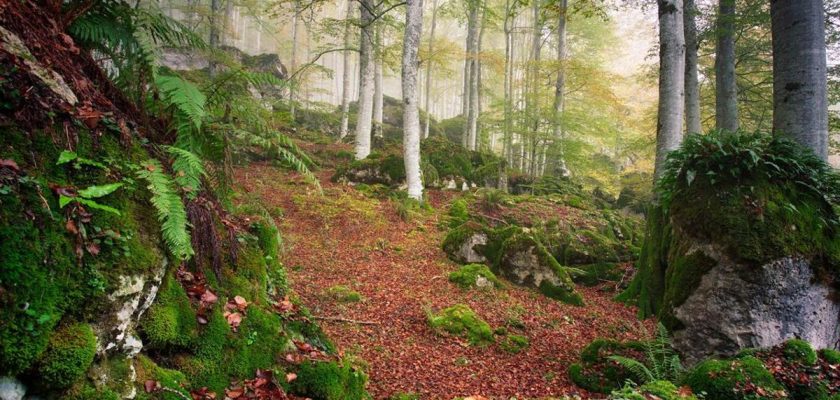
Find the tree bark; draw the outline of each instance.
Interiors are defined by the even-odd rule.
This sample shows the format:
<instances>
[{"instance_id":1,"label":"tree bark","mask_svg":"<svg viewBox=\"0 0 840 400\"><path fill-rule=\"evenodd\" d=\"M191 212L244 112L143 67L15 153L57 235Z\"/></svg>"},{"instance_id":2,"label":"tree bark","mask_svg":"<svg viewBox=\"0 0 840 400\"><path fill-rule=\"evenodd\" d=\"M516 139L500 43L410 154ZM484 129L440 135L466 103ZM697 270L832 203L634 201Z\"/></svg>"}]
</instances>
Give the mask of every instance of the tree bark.
<instances>
[{"instance_id":1,"label":"tree bark","mask_svg":"<svg viewBox=\"0 0 840 400\"><path fill-rule=\"evenodd\" d=\"M540 18L541 2L538 0L533 0L532 5L532 51L530 63L530 91L528 112L531 117L532 128L529 142L527 171L531 176L535 175L536 167L536 149L538 141L538 136L540 128L540 115L539 92L540 87L539 80L539 76L540 72L539 65L541 57L542 33L542 22Z\"/></svg>"},{"instance_id":2,"label":"tree bark","mask_svg":"<svg viewBox=\"0 0 840 400\"><path fill-rule=\"evenodd\" d=\"M685 68L685 44L683 24L683 0L658 0L660 61L659 74L659 95L655 170L654 174L657 179L663 172L667 154L680 146L683 136L682 131L684 110Z\"/></svg>"},{"instance_id":3,"label":"tree bark","mask_svg":"<svg viewBox=\"0 0 840 400\"><path fill-rule=\"evenodd\" d=\"M470 135L471 129L471 118L470 113L472 109L472 103L473 75L473 65L477 57L475 49L478 34L477 30L478 26L478 11L477 2L480 0L467 0L468 12L468 22L467 33L464 77L463 104L462 114L464 118L464 126L462 142L465 148L471 148L471 139Z\"/></svg>"},{"instance_id":4,"label":"tree bark","mask_svg":"<svg viewBox=\"0 0 840 400\"><path fill-rule=\"evenodd\" d=\"M686 133L702 133L700 99L700 90L698 78L698 53L699 45L697 34L696 18L698 11L694 0L684 0L684 32L686 45L685 66L685 111Z\"/></svg>"},{"instance_id":5,"label":"tree bark","mask_svg":"<svg viewBox=\"0 0 840 400\"><path fill-rule=\"evenodd\" d=\"M418 75L418 49L420 44L423 18L423 0L408 0L406 6L406 25L403 44L402 67L402 90L404 106L403 122L404 126L404 157L408 197L418 200L422 200L423 190L420 167L420 124L418 106L418 91L417 87Z\"/></svg>"},{"instance_id":6,"label":"tree bark","mask_svg":"<svg viewBox=\"0 0 840 400\"><path fill-rule=\"evenodd\" d=\"M428 52L426 63L425 90L425 102L424 107L426 114L426 122L424 130L423 138L429 138L431 117L430 106L432 75L433 42L434 43L437 18L437 0L433 0L429 37Z\"/></svg>"},{"instance_id":7,"label":"tree bark","mask_svg":"<svg viewBox=\"0 0 840 400\"><path fill-rule=\"evenodd\" d=\"M478 121L480 110L480 63L479 58L484 19L482 14L481 22L477 21L474 28L477 32L473 33L472 54L472 58L470 66L470 79L468 123L468 148L473 151L477 150L478 138ZM479 7L484 8L481 2L475 6L477 15Z\"/></svg>"},{"instance_id":8,"label":"tree bark","mask_svg":"<svg viewBox=\"0 0 840 400\"><path fill-rule=\"evenodd\" d=\"M341 112L341 116L340 138L343 139L347 136L349 128L349 113L352 69L350 68L352 51L346 50L343 53L343 58ZM354 4L353 0L346 0L347 4L344 38L344 45L345 49L349 48L352 36L352 25L351 21L353 17Z\"/></svg>"},{"instance_id":9,"label":"tree bark","mask_svg":"<svg viewBox=\"0 0 840 400\"><path fill-rule=\"evenodd\" d=\"M716 89L716 128L734 132L738 130L739 126L737 95L737 84L735 72L735 43L734 34L735 0L719 0L719 12L717 22L717 45L715 61Z\"/></svg>"},{"instance_id":10,"label":"tree bark","mask_svg":"<svg viewBox=\"0 0 840 400\"><path fill-rule=\"evenodd\" d=\"M510 0L506 0L505 5L505 14L503 30L504 30L505 42L504 89L504 110L503 133L503 155L508 164L512 164L513 159L512 144L512 85L513 63L512 28L514 13L513 7Z\"/></svg>"},{"instance_id":11,"label":"tree bark","mask_svg":"<svg viewBox=\"0 0 840 400\"><path fill-rule=\"evenodd\" d=\"M566 166L563 148L564 133L562 122L562 115L565 103L565 87L566 73L567 51L567 31L566 26L567 20L568 0L559 0L559 12L557 32L557 56L559 65L555 87L554 114L554 120L553 133L554 139L558 141L560 149L558 164L559 173L563 176L568 176L569 172ZM545 162L546 152L543 148L543 163L540 174L544 173L545 167Z\"/></svg>"},{"instance_id":12,"label":"tree bark","mask_svg":"<svg viewBox=\"0 0 840 400\"><path fill-rule=\"evenodd\" d=\"M380 49L382 45L381 32L381 24L377 23L375 28L374 75L374 90L373 113L373 131L374 136L379 138L383 137L383 111L384 101L383 82L382 57Z\"/></svg>"},{"instance_id":13,"label":"tree bark","mask_svg":"<svg viewBox=\"0 0 840 400\"><path fill-rule=\"evenodd\" d=\"M814 151L816 155L824 160L828 158L827 80L824 9L822 0L771 0L771 23L773 50L774 92L774 108L773 127L774 135L788 137Z\"/></svg>"},{"instance_id":14,"label":"tree bark","mask_svg":"<svg viewBox=\"0 0 840 400\"><path fill-rule=\"evenodd\" d=\"M212 51L218 49L220 42L220 30L218 18L220 9L221 7L220 0L211 0L211 7L209 19L210 28L208 44ZM209 74L212 77L216 75L216 63L212 56L208 64Z\"/></svg>"},{"instance_id":15,"label":"tree bark","mask_svg":"<svg viewBox=\"0 0 840 400\"><path fill-rule=\"evenodd\" d=\"M374 37L373 22L374 17L370 11L373 7L372 0L360 0L360 21L361 25L360 50L360 83L358 107L358 115L356 129L355 156L357 160L364 159L370 154L371 146L372 117L374 94L374 76L373 41Z\"/></svg>"},{"instance_id":16,"label":"tree bark","mask_svg":"<svg viewBox=\"0 0 840 400\"><path fill-rule=\"evenodd\" d=\"M298 26L300 17L299 14L299 1L295 0L293 3L292 32L291 57L290 64L290 74L295 74L297 67L297 61L298 33L299 31ZM292 120L294 121L296 112L296 84L293 80L290 84L289 98L290 102L290 112ZM296 81L299 78L295 78Z\"/></svg>"}]
</instances>

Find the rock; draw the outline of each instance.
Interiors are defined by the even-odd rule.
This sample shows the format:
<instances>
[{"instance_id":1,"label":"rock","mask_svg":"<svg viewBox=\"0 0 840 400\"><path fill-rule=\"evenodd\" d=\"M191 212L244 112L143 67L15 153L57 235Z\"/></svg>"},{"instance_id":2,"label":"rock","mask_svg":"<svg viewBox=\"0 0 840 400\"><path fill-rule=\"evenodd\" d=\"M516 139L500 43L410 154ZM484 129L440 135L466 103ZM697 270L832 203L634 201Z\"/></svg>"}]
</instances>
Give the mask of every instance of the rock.
<instances>
[{"instance_id":1,"label":"rock","mask_svg":"<svg viewBox=\"0 0 840 400\"><path fill-rule=\"evenodd\" d=\"M674 308L674 316L684 328L674 332L674 345L683 354L686 361L692 364L709 355L720 356L731 356L745 348L765 348L778 345L789 339L798 338L808 341L816 348L835 348L840 341L840 305L834 300L838 295L837 290L821 282L815 275L809 261L796 257L787 257L770 262L757 268L752 268L739 264L710 246L694 247L688 252L700 252L717 261L717 265L704 275L699 285L681 306Z\"/></svg>"},{"instance_id":2,"label":"rock","mask_svg":"<svg viewBox=\"0 0 840 400\"><path fill-rule=\"evenodd\" d=\"M489 237L480 224L473 222L467 222L449 232L444 240L443 247L449 258L456 262L464 264L483 263L488 260L483 253L483 247L488 243Z\"/></svg>"},{"instance_id":3,"label":"rock","mask_svg":"<svg viewBox=\"0 0 840 400\"><path fill-rule=\"evenodd\" d=\"M503 243L498 267L500 276L516 284L535 288L547 296L567 303L579 305L583 304L581 297L575 290L574 285L568 273L542 245L526 232L520 232L513 235Z\"/></svg>"},{"instance_id":4,"label":"rock","mask_svg":"<svg viewBox=\"0 0 840 400\"><path fill-rule=\"evenodd\" d=\"M71 105L78 103L78 99L73 91L64 80L62 76L55 71L47 68L38 61L18 36L2 27L0 27L0 48L24 60L24 63L30 68L30 72L37 77L53 92Z\"/></svg>"},{"instance_id":5,"label":"rock","mask_svg":"<svg viewBox=\"0 0 840 400\"><path fill-rule=\"evenodd\" d=\"M21 382L14 378L8 377L0 377L0 400L22 400L26 392L26 388Z\"/></svg>"}]
</instances>

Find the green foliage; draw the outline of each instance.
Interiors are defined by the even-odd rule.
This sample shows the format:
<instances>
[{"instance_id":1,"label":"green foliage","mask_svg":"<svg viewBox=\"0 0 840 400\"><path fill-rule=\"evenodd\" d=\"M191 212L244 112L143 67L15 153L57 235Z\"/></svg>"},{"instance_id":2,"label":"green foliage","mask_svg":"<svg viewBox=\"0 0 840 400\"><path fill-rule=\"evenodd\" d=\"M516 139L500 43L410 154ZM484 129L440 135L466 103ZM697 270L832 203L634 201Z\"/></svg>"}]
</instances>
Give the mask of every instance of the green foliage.
<instances>
[{"instance_id":1,"label":"green foliage","mask_svg":"<svg viewBox=\"0 0 840 400\"><path fill-rule=\"evenodd\" d=\"M155 78L155 83L161 95L161 100L168 106L174 107L185 117L189 120L196 129L201 129L202 122L206 116L205 104L207 99L203 93L193 84L176 75L160 75Z\"/></svg>"},{"instance_id":2,"label":"green foliage","mask_svg":"<svg viewBox=\"0 0 840 400\"><path fill-rule=\"evenodd\" d=\"M64 195L60 195L59 200L59 205L62 209L69 204L74 202L95 209L112 213L119 216L121 214L118 209L96 202L94 199L103 197L114 192L124 185L121 183L111 183L113 184L95 185L79 190L76 197L69 197Z\"/></svg>"},{"instance_id":3,"label":"green foliage","mask_svg":"<svg viewBox=\"0 0 840 400\"><path fill-rule=\"evenodd\" d=\"M291 382L291 393L311 397L318 400L362 400L367 398L365 387L367 378L363 372L357 370L348 363L307 361L301 364L297 372L297 378Z\"/></svg>"},{"instance_id":4,"label":"green foliage","mask_svg":"<svg viewBox=\"0 0 840 400\"><path fill-rule=\"evenodd\" d=\"M600 393L609 393L622 387L628 379L633 378L634 374L622 365L609 358L613 356L622 356L626 358L632 358L641 363L644 359L644 351L645 345L639 342L630 342L622 343L614 340L604 339L596 339L584 348L581 353L581 362L570 366L568 375L575 384L587 390Z\"/></svg>"},{"instance_id":5,"label":"green foliage","mask_svg":"<svg viewBox=\"0 0 840 400\"><path fill-rule=\"evenodd\" d=\"M741 400L745 398L786 398L785 389L774 378L759 359L751 356L747 356L742 358L728 361L710 359L700 363L686 375L685 382L696 393L705 393L706 398L720 400ZM757 397L755 392L760 389L766 395Z\"/></svg>"},{"instance_id":6,"label":"green foliage","mask_svg":"<svg viewBox=\"0 0 840 400\"><path fill-rule=\"evenodd\" d=\"M527 348L530 344L529 339L525 336L521 335L509 334L502 337L499 341L499 347L503 350L507 352L516 354Z\"/></svg>"},{"instance_id":7,"label":"green foliage","mask_svg":"<svg viewBox=\"0 0 840 400\"><path fill-rule=\"evenodd\" d=\"M690 392L686 393L675 386L672 382L664 380L655 380L638 387L631 385L626 385L622 389L612 392L609 398L611 400L647 400L651 399L668 400L695 400L698 398Z\"/></svg>"},{"instance_id":8,"label":"green foliage","mask_svg":"<svg viewBox=\"0 0 840 400\"><path fill-rule=\"evenodd\" d=\"M50 338L48 347L37 363L38 372L42 380L43 385L50 388L64 388L72 385L75 381L83 376L93 361L96 351L96 338L90 325L84 324L70 324L62 327L55 331Z\"/></svg>"},{"instance_id":9,"label":"green foliage","mask_svg":"<svg viewBox=\"0 0 840 400\"><path fill-rule=\"evenodd\" d=\"M359 302L363 300L361 294L355 291L344 285L338 285L330 287L327 291L328 295L332 298L339 302L346 303L350 303Z\"/></svg>"},{"instance_id":10,"label":"green foliage","mask_svg":"<svg viewBox=\"0 0 840 400\"><path fill-rule=\"evenodd\" d=\"M172 155L174 159L172 167L175 172L175 181L187 195L187 197L191 199L195 197L201 188L201 182L203 178L207 176L202 160L195 154L190 151L173 146L166 146L166 150Z\"/></svg>"},{"instance_id":11,"label":"green foliage","mask_svg":"<svg viewBox=\"0 0 840 400\"><path fill-rule=\"evenodd\" d=\"M191 244L190 234L187 228L188 221L183 202L176 189L173 181L164 171L162 166L157 160L149 159L137 171L137 176L147 181L147 188L152 195L151 201L157 212L158 219L161 224L161 232L164 240L172 254L180 260L186 260L192 257L194 253Z\"/></svg>"},{"instance_id":12,"label":"green foliage","mask_svg":"<svg viewBox=\"0 0 840 400\"><path fill-rule=\"evenodd\" d=\"M792 339L785 342L783 346L783 352L788 361L801 363L808 366L813 365L817 362L818 356L809 343L803 340L797 339Z\"/></svg>"},{"instance_id":13,"label":"green foliage","mask_svg":"<svg viewBox=\"0 0 840 400\"><path fill-rule=\"evenodd\" d=\"M466 200L462 198L458 198L452 202L448 211L449 222L448 223L449 228L455 228L465 223L470 217L469 215L468 204Z\"/></svg>"},{"instance_id":14,"label":"green foliage","mask_svg":"<svg viewBox=\"0 0 840 400\"><path fill-rule=\"evenodd\" d=\"M439 314L428 313L427 318L430 325L435 331L443 331L454 335L466 337L471 345L476 346L483 346L488 344L494 342L493 332L490 326L473 311L469 306L462 304L457 304L442 310Z\"/></svg>"},{"instance_id":15,"label":"green foliage","mask_svg":"<svg viewBox=\"0 0 840 400\"><path fill-rule=\"evenodd\" d=\"M621 365L634 375L638 383L645 383L655 381L679 381L684 373L684 369L681 364L679 356L673 349L668 332L664 325L660 323L657 326L657 331L656 335L653 339L642 342L646 358L645 363L635 359L619 355L614 355L607 357L611 360L616 362Z\"/></svg>"},{"instance_id":16,"label":"green foliage","mask_svg":"<svg viewBox=\"0 0 840 400\"><path fill-rule=\"evenodd\" d=\"M834 365L840 364L840 351L835 350L831 349L823 349L819 351L819 355L829 364Z\"/></svg>"},{"instance_id":17,"label":"green foliage","mask_svg":"<svg viewBox=\"0 0 840 400\"><path fill-rule=\"evenodd\" d=\"M479 287L479 282L483 282L481 287L492 287L499 288L504 287L502 283L490 269L486 265L480 264L469 264L460 267L459 269L450 273L448 277L449 281L464 289Z\"/></svg>"}]
</instances>

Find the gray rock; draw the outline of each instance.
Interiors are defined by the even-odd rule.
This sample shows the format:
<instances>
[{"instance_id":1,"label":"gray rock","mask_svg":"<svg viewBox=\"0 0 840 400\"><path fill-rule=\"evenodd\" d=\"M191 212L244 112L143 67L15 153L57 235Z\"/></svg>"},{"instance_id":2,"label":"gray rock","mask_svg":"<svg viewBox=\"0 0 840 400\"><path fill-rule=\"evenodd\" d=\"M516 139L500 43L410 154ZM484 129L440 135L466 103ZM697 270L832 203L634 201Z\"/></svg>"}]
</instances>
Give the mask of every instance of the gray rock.
<instances>
[{"instance_id":1,"label":"gray rock","mask_svg":"<svg viewBox=\"0 0 840 400\"><path fill-rule=\"evenodd\" d=\"M0 377L0 400L22 400L26 392L26 388L21 382L14 378L10 377Z\"/></svg>"},{"instance_id":2,"label":"gray rock","mask_svg":"<svg viewBox=\"0 0 840 400\"><path fill-rule=\"evenodd\" d=\"M477 246L482 246L487 244L488 240L488 235L483 232L474 232L465 239L452 255L458 262L466 264L479 263L483 263L487 261L486 257L482 254L476 251Z\"/></svg>"},{"instance_id":3,"label":"gray rock","mask_svg":"<svg viewBox=\"0 0 840 400\"><path fill-rule=\"evenodd\" d=\"M712 246L696 246L687 252L701 251L716 261L717 265L704 275L699 285L684 303L674 309L674 315L685 327L674 332L674 345L689 365L709 356L730 356L745 348L763 348L777 345L789 339L796 338L808 341L816 348L836 348L840 340L840 305L832 298L837 298L837 291L819 281L808 261L797 257L787 257L766 264L758 268L738 264Z\"/></svg>"}]
</instances>

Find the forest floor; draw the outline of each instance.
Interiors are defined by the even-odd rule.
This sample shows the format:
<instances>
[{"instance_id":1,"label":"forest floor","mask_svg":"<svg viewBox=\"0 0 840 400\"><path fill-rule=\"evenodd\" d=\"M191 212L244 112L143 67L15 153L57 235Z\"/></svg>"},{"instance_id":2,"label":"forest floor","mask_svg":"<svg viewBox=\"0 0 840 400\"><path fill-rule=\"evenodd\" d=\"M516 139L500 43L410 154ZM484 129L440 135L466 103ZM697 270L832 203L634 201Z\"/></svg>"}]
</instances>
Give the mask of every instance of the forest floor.
<instances>
[{"instance_id":1,"label":"forest floor","mask_svg":"<svg viewBox=\"0 0 840 400\"><path fill-rule=\"evenodd\" d=\"M316 316L333 319L321 320L320 324L346 357L363 360L370 379L369 390L375 399L385 399L398 393L414 393L425 399L450 399L457 396L485 396L489 398L543 398L561 396L599 397L576 387L568 378L567 367L578 360L581 349L596 338L637 339L651 331L651 325L638 323L635 309L612 301L615 293L607 287L578 288L587 303L585 307L570 306L545 297L532 290L508 285L504 290L463 290L448 281L447 275L458 266L448 260L440 245L446 232L440 226L450 202L458 193L429 190L427 195L434 209L404 221L397 213L397 202L372 197L345 185L330 182L332 169L317 172L323 187L323 196L294 174L263 164L253 164L235 173L243 195L262 202L276 219L284 238L285 254L283 261L295 292ZM429 327L426 317L428 310L435 311L459 303L467 304L493 327L503 326L513 318L524 324L523 334L530 339L530 347L516 354L508 353L497 346L470 347L460 338L439 336ZM362 301L347 302L331 294L329 288L343 285L361 294ZM340 321L336 318L370 323Z\"/></svg>"}]
</instances>

